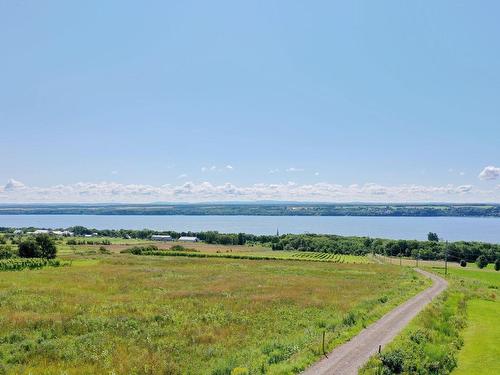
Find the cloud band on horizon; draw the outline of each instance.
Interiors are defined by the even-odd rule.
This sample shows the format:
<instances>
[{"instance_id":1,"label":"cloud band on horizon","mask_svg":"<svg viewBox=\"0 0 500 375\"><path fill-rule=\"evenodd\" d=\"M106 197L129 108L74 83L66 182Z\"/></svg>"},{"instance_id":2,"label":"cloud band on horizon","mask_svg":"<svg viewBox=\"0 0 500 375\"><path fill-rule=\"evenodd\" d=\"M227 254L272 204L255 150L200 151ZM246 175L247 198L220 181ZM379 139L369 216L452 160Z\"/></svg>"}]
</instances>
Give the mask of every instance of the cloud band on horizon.
<instances>
[{"instance_id":1,"label":"cloud band on horizon","mask_svg":"<svg viewBox=\"0 0 500 375\"><path fill-rule=\"evenodd\" d=\"M123 184L112 182L102 182L98 183L84 182L73 184L44 187L27 186L21 182L11 179L0 190L0 203L111 203L115 202L134 203L145 203L159 201L176 202L239 201L270 200L323 202L485 202L500 202L500 185L490 190L481 190L472 185L448 185L440 186L408 185L386 186L374 183L346 185L322 182L311 184L299 184L292 182L277 184L269 184L259 183L246 186L238 186L231 183L216 185L209 182L194 183L189 181L179 185L165 185L157 186L142 184Z\"/></svg>"}]
</instances>

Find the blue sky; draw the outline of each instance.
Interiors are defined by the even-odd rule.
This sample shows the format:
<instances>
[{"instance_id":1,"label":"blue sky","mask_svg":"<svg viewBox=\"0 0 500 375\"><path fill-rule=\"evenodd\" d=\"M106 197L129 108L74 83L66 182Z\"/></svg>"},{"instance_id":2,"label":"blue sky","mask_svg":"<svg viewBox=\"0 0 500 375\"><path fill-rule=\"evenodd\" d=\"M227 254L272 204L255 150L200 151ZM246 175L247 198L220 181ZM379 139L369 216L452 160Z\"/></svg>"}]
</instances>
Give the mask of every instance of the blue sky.
<instances>
[{"instance_id":1,"label":"blue sky","mask_svg":"<svg viewBox=\"0 0 500 375\"><path fill-rule=\"evenodd\" d=\"M337 201L500 201L500 42L499 3L495 1L461 2L335 1L156 1L144 2L118 1L1 1L0 6L0 182L0 202L35 201L175 201L281 199Z\"/></svg>"}]
</instances>

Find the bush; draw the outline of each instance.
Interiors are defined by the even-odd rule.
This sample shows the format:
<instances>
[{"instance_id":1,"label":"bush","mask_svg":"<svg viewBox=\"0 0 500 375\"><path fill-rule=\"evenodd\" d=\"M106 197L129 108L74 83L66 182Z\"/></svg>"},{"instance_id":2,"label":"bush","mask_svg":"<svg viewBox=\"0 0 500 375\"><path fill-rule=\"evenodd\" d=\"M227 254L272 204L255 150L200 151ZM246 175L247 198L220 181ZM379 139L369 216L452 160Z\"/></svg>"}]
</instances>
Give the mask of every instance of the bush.
<instances>
[{"instance_id":1,"label":"bush","mask_svg":"<svg viewBox=\"0 0 500 375\"><path fill-rule=\"evenodd\" d=\"M0 259L9 259L13 257L13 253L10 245L6 245L4 246L0 246Z\"/></svg>"},{"instance_id":2,"label":"bush","mask_svg":"<svg viewBox=\"0 0 500 375\"><path fill-rule=\"evenodd\" d=\"M154 245L150 245L148 246L136 246L122 250L121 249L120 253L129 253L135 255L141 255L147 252L151 252L158 251L158 247Z\"/></svg>"},{"instance_id":3,"label":"bush","mask_svg":"<svg viewBox=\"0 0 500 375\"><path fill-rule=\"evenodd\" d=\"M494 264L494 267L495 271L499 271L500 269L500 258L497 258Z\"/></svg>"},{"instance_id":4,"label":"bush","mask_svg":"<svg viewBox=\"0 0 500 375\"><path fill-rule=\"evenodd\" d=\"M488 265L488 260L485 255L480 255L476 260L476 264L478 267L478 268L482 269Z\"/></svg>"},{"instance_id":5,"label":"bush","mask_svg":"<svg viewBox=\"0 0 500 375\"><path fill-rule=\"evenodd\" d=\"M181 245L174 245L176 246L172 246L170 249L170 250L175 251L184 251L187 249Z\"/></svg>"},{"instance_id":6,"label":"bush","mask_svg":"<svg viewBox=\"0 0 500 375\"><path fill-rule=\"evenodd\" d=\"M466 261L462 259L461 261L460 259L460 265L461 267L465 267L467 266L467 262Z\"/></svg>"},{"instance_id":7,"label":"bush","mask_svg":"<svg viewBox=\"0 0 500 375\"><path fill-rule=\"evenodd\" d=\"M394 350L381 354L381 358L382 364L394 374L400 374L403 370L403 368L405 357L403 350L399 349L394 349Z\"/></svg>"},{"instance_id":8,"label":"bush","mask_svg":"<svg viewBox=\"0 0 500 375\"><path fill-rule=\"evenodd\" d=\"M111 253L106 247L102 246L99 247L99 252L102 254L111 254Z\"/></svg>"},{"instance_id":9,"label":"bush","mask_svg":"<svg viewBox=\"0 0 500 375\"><path fill-rule=\"evenodd\" d=\"M46 234L42 234L35 237L31 237L24 240L19 243L18 248L18 252L20 257L27 258L41 258L52 259L56 257L57 249L54 240L50 236Z\"/></svg>"},{"instance_id":10,"label":"bush","mask_svg":"<svg viewBox=\"0 0 500 375\"><path fill-rule=\"evenodd\" d=\"M27 258L33 258L38 257L37 254L37 243L36 243L34 238L30 237L22 241L18 244L18 253L20 257Z\"/></svg>"}]
</instances>

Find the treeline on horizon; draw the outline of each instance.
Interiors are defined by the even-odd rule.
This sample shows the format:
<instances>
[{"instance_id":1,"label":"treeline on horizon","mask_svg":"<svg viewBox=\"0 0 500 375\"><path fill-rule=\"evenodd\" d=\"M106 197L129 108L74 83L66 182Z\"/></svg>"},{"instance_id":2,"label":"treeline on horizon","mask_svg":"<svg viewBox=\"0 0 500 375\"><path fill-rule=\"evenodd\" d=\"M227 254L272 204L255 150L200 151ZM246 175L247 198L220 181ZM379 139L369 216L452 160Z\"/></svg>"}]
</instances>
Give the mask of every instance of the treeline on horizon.
<instances>
[{"instance_id":1,"label":"treeline on horizon","mask_svg":"<svg viewBox=\"0 0 500 375\"><path fill-rule=\"evenodd\" d=\"M66 228L77 236L81 236L95 233L99 236L142 239L147 240L154 234L170 235L174 240L182 236L194 236L209 244L232 245L258 244L270 247L274 250L323 252L339 254L354 255L378 254L388 256L398 256L416 258L424 260L442 260L447 256L448 260L456 262L463 260L467 262L474 262L480 255L484 255L490 263L500 258L500 244L494 244L471 241L460 241L447 243L438 241L399 240L361 237L314 234L257 235L241 233L220 233L216 231L195 232L157 231L147 229L139 230L130 230L126 229L114 230L109 229L103 230L93 229L80 226ZM0 232L13 234L15 228L0 228ZM38 228L22 228L26 231L31 231Z\"/></svg>"},{"instance_id":2,"label":"treeline on horizon","mask_svg":"<svg viewBox=\"0 0 500 375\"><path fill-rule=\"evenodd\" d=\"M33 214L63 214L86 215L240 215L263 216L394 216L399 217L403 216L416 217L449 216L464 217L468 216L477 217L500 217L500 204L333 204L311 203L249 203L243 204L227 203L225 204L128 204L94 205L0 205L0 214L24 215Z\"/></svg>"}]
</instances>

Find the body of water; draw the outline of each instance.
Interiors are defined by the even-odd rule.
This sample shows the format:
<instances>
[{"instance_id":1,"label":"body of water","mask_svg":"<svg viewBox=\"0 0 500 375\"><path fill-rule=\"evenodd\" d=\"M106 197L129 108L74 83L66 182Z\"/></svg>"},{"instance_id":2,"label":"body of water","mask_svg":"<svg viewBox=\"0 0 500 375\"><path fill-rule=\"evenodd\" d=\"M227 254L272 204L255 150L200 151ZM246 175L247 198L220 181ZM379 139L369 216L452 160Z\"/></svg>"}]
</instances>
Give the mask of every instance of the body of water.
<instances>
[{"instance_id":1,"label":"body of water","mask_svg":"<svg viewBox=\"0 0 500 375\"><path fill-rule=\"evenodd\" d=\"M185 231L199 231L216 230L220 232L234 233L241 232L257 234L275 234L278 229L281 234L288 233L318 233L400 239L426 239L427 233L431 231L437 233L440 237L450 241L464 240L500 243L500 218L460 217L364 217L344 216L340 217L316 216L195 216L103 215L0 215L0 227L26 227L30 226L42 228L64 228L77 225L99 229L143 229Z\"/></svg>"}]
</instances>

